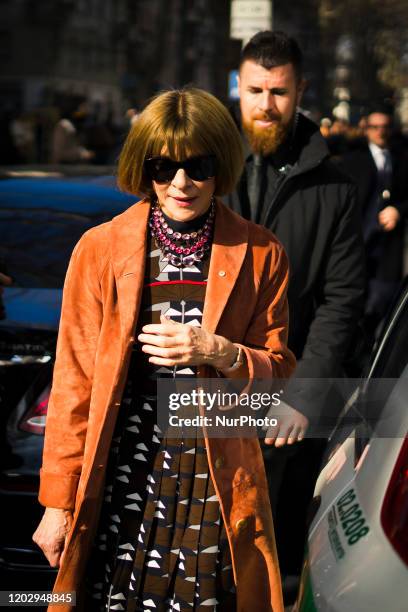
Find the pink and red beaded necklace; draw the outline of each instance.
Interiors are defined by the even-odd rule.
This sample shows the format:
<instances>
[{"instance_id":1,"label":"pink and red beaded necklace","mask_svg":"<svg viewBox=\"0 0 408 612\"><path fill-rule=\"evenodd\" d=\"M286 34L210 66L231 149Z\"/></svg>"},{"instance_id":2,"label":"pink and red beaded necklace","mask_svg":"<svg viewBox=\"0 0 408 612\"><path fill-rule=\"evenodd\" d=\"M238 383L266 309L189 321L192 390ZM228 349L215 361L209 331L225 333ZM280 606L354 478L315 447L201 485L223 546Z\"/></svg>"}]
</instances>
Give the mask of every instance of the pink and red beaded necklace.
<instances>
[{"instance_id":1,"label":"pink and red beaded necklace","mask_svg":"<svg viewBox=\"0 0 408 612\"><path fill-rule=\"evenodd\" d=\"M203 227L190 233L181 233L172 229L166 221L157 201L152 206L152 211L149 223L152 236L154 237L164 256L170 263L176 267L182 267L189 266L197 262L202 260L205 254L210 248L210 241L213 231L215 212L215 201L213 197L210 206L210 211Z\"/></svg>"}]
</instances>

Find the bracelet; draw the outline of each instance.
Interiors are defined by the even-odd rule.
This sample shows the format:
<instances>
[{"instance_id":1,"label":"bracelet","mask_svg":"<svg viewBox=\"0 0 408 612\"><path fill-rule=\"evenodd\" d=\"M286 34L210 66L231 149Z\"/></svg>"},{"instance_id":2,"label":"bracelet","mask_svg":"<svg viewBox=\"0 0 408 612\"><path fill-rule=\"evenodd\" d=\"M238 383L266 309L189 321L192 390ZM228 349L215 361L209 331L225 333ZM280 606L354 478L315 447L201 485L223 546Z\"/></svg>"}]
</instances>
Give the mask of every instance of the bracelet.
<instances>
[{"instance_id":1,"label":"bracelet","mask_svg":"<svg viewBox=\"0 0 408 612\"><path fill-rule=\"evenodd\" d=\"M241 346L237 346L238 352L235 360L232 365L226 368L222 368L221 370L223 374L227 374L236 370L240 367L241 367L244 361L244 354L243 350Z\"/></svg>"}]
</instances>

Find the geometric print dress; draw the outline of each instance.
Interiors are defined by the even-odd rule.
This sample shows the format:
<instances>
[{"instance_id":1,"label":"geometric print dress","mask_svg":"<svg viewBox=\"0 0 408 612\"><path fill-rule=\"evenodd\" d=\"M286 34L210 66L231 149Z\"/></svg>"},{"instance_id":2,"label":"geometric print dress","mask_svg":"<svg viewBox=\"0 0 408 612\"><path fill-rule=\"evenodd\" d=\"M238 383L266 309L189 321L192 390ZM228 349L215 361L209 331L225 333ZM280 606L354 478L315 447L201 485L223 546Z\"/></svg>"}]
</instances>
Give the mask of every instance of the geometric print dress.
<instances>
[{"instance_id":1,"label":"geometric print dress","mask_svg":"<svg viewBox=\"0 0 408 612\"><path fill-rule=\"evenodd\" d=\"M200 438L159 439L160 431L156 423L156 385L158 377L190 377L196 375L196 368L183 366L166 368L151 364L136 341L132 355L128 375L110 450L103 501L97 531L86 574L86 610L160 611L236 611L236 599L229 546L216 493L210 476L204 440ZM159 323L161 312L176 321L200 327L209 265L209 257L189 267L177 268L164 261L154 238L149 238L142 301L136 336L146 323ZM169 222L176 231L194 231L190 223Z\"/></svg>"}]
</instances>

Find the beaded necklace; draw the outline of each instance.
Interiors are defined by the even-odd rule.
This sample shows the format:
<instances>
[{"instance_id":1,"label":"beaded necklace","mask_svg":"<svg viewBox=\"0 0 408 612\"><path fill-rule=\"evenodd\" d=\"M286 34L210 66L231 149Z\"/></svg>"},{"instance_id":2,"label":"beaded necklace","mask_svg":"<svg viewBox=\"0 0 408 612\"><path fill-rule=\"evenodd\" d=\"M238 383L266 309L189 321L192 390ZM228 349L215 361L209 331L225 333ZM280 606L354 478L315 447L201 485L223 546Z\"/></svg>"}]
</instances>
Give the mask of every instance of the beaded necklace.
<instances>
[{"instance_id":1,"label":"beaded necklace","mask_svg":"<svg viewBox=\"0 0 408 612\"><path fill-rule=\"evenodd\" d=\"M215 212L215 201L212 197L209 213L203 227L190 233L183 233L173 230L166 221L157 201L152 206L152 211L149 223L152 236L154 237L164 256L170 263L176 267L181 267L190 266L203 259L205 254L210 248L210 242L213 231Z\"/></svg>"}]
</instances>

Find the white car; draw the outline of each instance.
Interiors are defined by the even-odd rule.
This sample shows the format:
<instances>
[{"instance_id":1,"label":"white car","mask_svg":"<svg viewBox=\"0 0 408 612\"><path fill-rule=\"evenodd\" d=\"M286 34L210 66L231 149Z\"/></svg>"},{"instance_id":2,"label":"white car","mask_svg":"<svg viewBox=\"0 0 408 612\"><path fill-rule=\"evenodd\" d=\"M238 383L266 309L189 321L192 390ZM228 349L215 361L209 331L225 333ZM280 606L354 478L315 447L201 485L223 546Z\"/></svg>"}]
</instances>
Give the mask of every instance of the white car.
<instances>
[{"instance_id":1,"label":"white car","mask_svg":"<svg viewBox=\"0 0 408 612\"><path fill-rule=\"evenodd\" d=\"M382 334L368 374L348 401L330 442L331 454L316 483L313 506L315 514L310 526L300 590L293 612L407 612L408 608L408 335L408 278Z\"/></svg>"}]
</instances>

